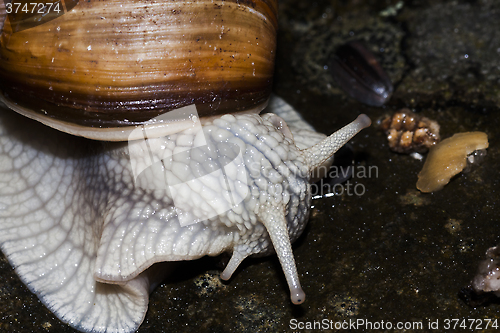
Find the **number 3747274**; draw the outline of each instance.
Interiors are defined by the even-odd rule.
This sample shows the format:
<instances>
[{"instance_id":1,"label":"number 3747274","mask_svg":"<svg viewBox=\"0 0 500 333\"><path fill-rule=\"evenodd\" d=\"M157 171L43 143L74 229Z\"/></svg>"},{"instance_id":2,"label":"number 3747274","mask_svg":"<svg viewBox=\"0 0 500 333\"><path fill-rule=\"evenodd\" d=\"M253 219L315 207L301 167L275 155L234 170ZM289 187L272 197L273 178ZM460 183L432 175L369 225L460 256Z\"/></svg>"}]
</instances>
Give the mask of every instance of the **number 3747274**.
<instances>
[{"instance_id":1,"label":"number 3747274","mask_svg":"<svg viewBox=\"0 0 500 333\"><path fill-rule=\"evenodd\" d=\"M61 8L61 2L22 2L11 2L5 4L7 14L17 14L24 13L29 14L27 13L34 14L45 14L53 12L54 13L59 13L63 12L63 8Z\"/></svg>"},{"instance_id":2,"label":"number 3747274","mask_svg":"<svg viewBox=\"0 0 500 333\"><path fill-rule=\"evenodd\" d=\"M448 330L463 329L477 330L490 329L497 330L499 327L497 319L445 319L443 323L444 327L443 328Z\"/></svg>"}]
</instances>

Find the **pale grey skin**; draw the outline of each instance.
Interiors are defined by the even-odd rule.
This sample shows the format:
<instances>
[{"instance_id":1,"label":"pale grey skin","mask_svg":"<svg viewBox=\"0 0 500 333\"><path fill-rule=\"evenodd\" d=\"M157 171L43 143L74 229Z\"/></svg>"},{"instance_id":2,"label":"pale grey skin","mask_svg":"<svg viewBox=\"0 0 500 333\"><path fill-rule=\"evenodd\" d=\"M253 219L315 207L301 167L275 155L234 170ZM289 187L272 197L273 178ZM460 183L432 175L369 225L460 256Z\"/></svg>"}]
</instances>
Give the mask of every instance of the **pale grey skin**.
<instances>
[{"instance_id":1,"label":"pale grey skin","mask_svg":"<svg viewBox=\"0 0 500 333\"><path fill-rule=\"evenodd\" d=\"M291 244L303 231L308 218L311 198L309 180L311 171L326 160L359 131L370 124L368 117L361 115L357 120L310 148L302 150L294 144L293 133L301 149L325 136L316 133L278 98L270 104L291 122L292 132L277 115L227 115L204 125L204 131L215 145L225 140L233 140L241 149L247 174L247 194L242 202L223 214L201 222L181 226L171 198L165 190L150 190L135 186L127 143L117 143L93 141L58 132L0 106L0 242L2 250L22 280L57 317L82 332L132 332L138 328L145 316L150 290L165 276L162 265L149 266L159 262L197 259L206 255L214 256L226 251L233 255L221 277L227 280L248 255L265 255L276 251L290 288L292 302L298 304L304 301L305 295L300 286ZM165 138L165 146L176 140L180 133ZM218 193L220 186L207 184L207 189ZM154 184L155 179L146 180Z\"/></svg>"}]
</instances>

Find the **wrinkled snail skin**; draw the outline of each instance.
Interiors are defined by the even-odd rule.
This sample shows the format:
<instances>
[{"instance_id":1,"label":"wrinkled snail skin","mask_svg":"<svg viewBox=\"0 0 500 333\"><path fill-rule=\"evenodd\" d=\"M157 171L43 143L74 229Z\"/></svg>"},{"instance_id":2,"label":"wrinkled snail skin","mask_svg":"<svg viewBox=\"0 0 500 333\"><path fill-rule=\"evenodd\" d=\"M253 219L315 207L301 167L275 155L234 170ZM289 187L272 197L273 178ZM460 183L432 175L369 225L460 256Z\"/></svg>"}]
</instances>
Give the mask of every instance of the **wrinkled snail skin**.
<instances>
[{"instance_id":1,"label":"wrinkled snail skin","mask_svg":"<svg viewBox=\"0 0 500 333\"><path fill-rule=\"evenodd\" d=\"M0 113L0 243L3 251L25 284L63 321L83 332L131 332L138 328L146 313L150 286L156 285L163 274L154 263L160 262L197 259L203 256L232 252L232 257L221 277L228 279L244 259L251 255L265 255L276 251L290 288L292 302L300 304L304 298L290 244L303 232L309 213L311 197L309 183L309 175L314 166L322 163L362 128L370 124L368 117L362 115L355 121L308 149L300 150L294 143L292 135L297 130L283 125L284 121L275 114L253 115L225 115L203 126L208 145L219 145L225 142L232 142L240 147L244 163L236 169L246 171L248 183L246 187L236 188L235 192L244 195L242 202L223 214L185 226L180 226L179 217L200 207L197 203L203 195L221 197L222 186L214 179L208 179L204 188L191 201L192 205L179 208L165 190L145 189L150 181L153 189L157 180L145 177L141 187L135 186L127 143L99 142L71 136L54 130L2 108ZM183 142L190 148L189 131L153 140L162 140L166 150L175 148L176 143ZM183 166L190 173L201 165L192 162L198 157L193 155ZM241 174L228 171L226 175L237 183ZM174 168L165 163L165 170L175 173ZM301 122L291 116L291 124L296 125Z\"/></svg>"}]
</instances>

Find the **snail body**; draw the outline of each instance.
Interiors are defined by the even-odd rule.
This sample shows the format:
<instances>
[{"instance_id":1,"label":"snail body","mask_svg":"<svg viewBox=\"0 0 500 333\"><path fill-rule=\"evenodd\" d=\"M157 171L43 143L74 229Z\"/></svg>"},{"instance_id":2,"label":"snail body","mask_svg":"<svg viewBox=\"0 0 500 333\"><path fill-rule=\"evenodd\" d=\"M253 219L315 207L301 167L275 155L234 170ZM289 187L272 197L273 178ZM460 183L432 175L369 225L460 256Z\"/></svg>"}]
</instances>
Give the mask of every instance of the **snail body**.
<instances>
[{"instance_id":1,"label":"snail body","mask_svg":"<svg viewBox=\"0 0 500 333\"><path fill-rule=\"evenodd\" d=\"M190 66L165 71L145 59L139 66L125 65L119 70L108 64L96 54L75 66L62 65L88 56L79 54L113 45L117 60L151 55L170 42L168 35L152 30L153 39L137 24L139 0L122 3L127 14L121 27L111 25L111 37L95 43L86 44L86 30L75 24L72 11L43 25L15 33L9 32L5 23L0 46L1 102L0 106L0 246L24 283L63 321L83 332L133 332L140 325L146 312L150 289L165 275L164 263L229 252L232 256L220 278L228 279L247 256L277 253L288 283L292 302L300 305L304 298L290 244L303 232L309 213L311 196L309 183L312 171L330 159L334 152L371 121L364 115L328 137L314 132L288 105L275 97L269 104L283 117L270 113L261 116L257 113L268 103L271 75L265 74L274 64L274 46L266 47L268 28L275 37L275 24L265 13L275 13L275 3L197 2L193 11L212 6L216 13L205 25L239 14L257 16L259 47L250 56L249 47L258 44L239 28L230 41L245 39L249 44L238 44L239 51L226 62L222 47L211 44L213 58L206 69L216 73L209 75L200 70L189 71ZM118 21L116 1L78 3L73 10L89 17L91 36L102 32L93 25L112 18ZM176 21L178 3L162 1L143 6L144 22L166 26ZM41 28L57 48L47 51L28 37ZM128 29L145 45L134 44L133 50L119 45L130 41L116 37ZM202 36L225 40L231 28L218 28ZM21 54L25 46L36 59L22 58L26 65L18 64L12 54ZM178 118L177 113L194 103L199 113ZM186 83L171 83L156 79L163 76L189 78ZM74 35L91 49L78 49L78 40L70 47L65 38ZM240 17L227 19L255 31L255 26ZM162 16L148 12L168 9L169 22L161 22ZM121 75L116 84L106 80L106 71ZM176 61L186 65L195 58L177 56ZM52 68L48 61L53 54L61 58ZM227 6L230 10L222 18L218 16ZM196 55L203 57L202 46ZM143 48L149 45L153 50L148 52ZM190 84L195 92L186 92ZM241 88L248 83L254 88ZM237 57L247 54L247 60Z\"/></svg>"},{"instance_id":2,"label":"snail body","mask_svg":"<svg viewBox=\"0 0 500 333\"><path fill-rule=\"evenodd\" d=\"M145 177L141 186L135 186L129 147L124 143L100 142L69 136L2 109L0 129L1 157L4 164L0 173L0 201L5 208L0 211L0 242L3 251L23 281L61 320L84 332L132 332L140 325L147 309L149 288L159 282L164 275L153 264L167 261L190 260L231 251L233 255L221 277L227 280L244 259L251 255L266 255L276 251L290 288L292 302L300 304L304 298L290 244L303 232L309 214L311 197L309 179L312 170L327 159L356 133L370 123L366 115L310 148L301 151L296 146L277 115L225 115L204 126L208 147L234 142L241 149L243 165L236 165L246 178L226 168L229 182L242 201L227 211L203 221L182 225L179 216L197 211L199 199L195 197L174 205L175 199L162 189L148 189L146 185L156 184L157 179ZM200 190L192 189L201 197L225 200L224 186L216 175L201 180L207 185ZM180 141L195 142L185 137L190 133L178 133L163 139L166 147ZM190 156L193 163L182 166L193 171L198 167L197 156ZM165 172L176 172L166 164Z\"/></svg>"}]
</instances>

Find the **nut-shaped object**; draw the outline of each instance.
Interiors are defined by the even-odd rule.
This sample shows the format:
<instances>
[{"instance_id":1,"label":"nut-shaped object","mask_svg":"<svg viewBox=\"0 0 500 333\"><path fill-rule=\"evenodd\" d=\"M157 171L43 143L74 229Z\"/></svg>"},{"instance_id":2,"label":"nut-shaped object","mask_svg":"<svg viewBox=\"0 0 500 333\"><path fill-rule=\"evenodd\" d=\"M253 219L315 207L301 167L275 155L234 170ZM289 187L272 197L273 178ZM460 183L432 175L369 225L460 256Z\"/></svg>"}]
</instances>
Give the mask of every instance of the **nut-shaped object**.
<instances>
[{"instance_id":1,"label":"nut-shaped object","mask_svg":"<svg viewBox=\"0 0 500 333\"><path fill-rule=\"evenodd\" d=\"M380 129L384 131L387 136L389 146L392 151L400 153L410 153L414 152L423 153L427 152L429 148L435 145L440 141L440 137L439 133L440 127L437 122L426 117L422 117L405 108L396 112L391 116L386 116L380 123Z\"/></svg>"}]
</instances>

